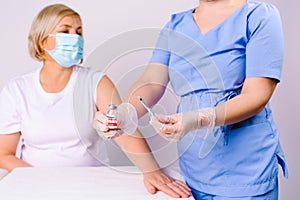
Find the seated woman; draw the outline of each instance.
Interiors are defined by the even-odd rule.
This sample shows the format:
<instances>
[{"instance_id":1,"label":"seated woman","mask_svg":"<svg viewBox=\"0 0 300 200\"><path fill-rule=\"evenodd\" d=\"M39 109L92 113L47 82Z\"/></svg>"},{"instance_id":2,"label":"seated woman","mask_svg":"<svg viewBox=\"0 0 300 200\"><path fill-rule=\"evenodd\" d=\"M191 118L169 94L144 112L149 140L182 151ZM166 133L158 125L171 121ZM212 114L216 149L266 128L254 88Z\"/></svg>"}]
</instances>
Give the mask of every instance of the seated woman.
<instances>
[{"instance_id":1,"label":"seated woman","mask_svg":"<svg viewBox=\"0 0 300 200\"><path fill-rule=\"evenodd\" d=\"M0 167L10 171L18 167L43 166L100 166L106 164L106 158L103 140L92 127L94 111L106 112L109 104L122 104L121 100L115 87L111 80L99 71L77 65L83 58L83 49L82 22L79 14L67 6L60 4L55 4L46 7L40 11L34 20L29 35L29 48L31 56L39 61L43 62L43 66L31 72L12 79L5 85L0 94ZM190 196L190 190L185 184L162 173L154 159L147 144L139 132L135 130L134 137L124 134L114 139L135 165L139 167L144 175L144 182L150 194L160 190L173 197L186 197ZM15 155L20 139L22 143L20 158ZM86 99L90 99L93 104L85 104ZM94 91L90 88L92 84L96 82ZM85 105L90 106L85 110L81 110Z\"/></svg>"}]
</instances>

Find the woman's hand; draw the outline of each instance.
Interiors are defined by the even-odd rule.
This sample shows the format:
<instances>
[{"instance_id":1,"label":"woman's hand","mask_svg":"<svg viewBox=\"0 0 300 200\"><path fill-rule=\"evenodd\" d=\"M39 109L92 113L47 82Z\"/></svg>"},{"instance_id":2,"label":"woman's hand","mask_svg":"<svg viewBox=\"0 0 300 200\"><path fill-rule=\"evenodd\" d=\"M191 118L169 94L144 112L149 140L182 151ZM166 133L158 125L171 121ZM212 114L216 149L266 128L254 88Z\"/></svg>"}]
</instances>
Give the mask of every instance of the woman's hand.
<instances>
[{"instance_id":1,"label":"woman's hand","mask_svg":"<svg viewBox=\"0 0 300 200\"><path fill-rule=\"evenodd\" d=\"M138 124L137 113L135 109L131 104L127 103L123 103L119 105L117 109L118 111L117 119L118 123L118 128L116 129L109 129L108 124L108 119L106 115L100 111L96 112L94 118L93 126L99 135L107 139L112 139L117 137L124 133L129 134L131 134L135 132L137 128Z\"/></svg>"},{"instance_id":2,"label":"woman's hand","mask_svg":"<svg viewBox=\"0 0 300 200\"><path fill-rule=\"evenodd\" d=\"M166 116L162 115L159 115L155 117L152 117L150 123L154 128L160 135L168 140L175 141L179 141L186 133L200 129L205 128L209 128L214 127L216 118L215 113L215 108L206 108L198 111L193 111L185 113L180 113ZM206 134L203 134L202 137L206 137Z\"/></svg>"},{"instance_id":3,"label":"woman's hand","mask_svg":"<svg viewBox=\"0 0 300 200\"><path fill-rule=\"evenodd\" d=\"M123 133L121 129L114 129L112 130L108 128L108 119L106 115L99 111L95 113L93 124L93 128L97 131L98 135L106 139L112 139L119 136Z\"/></svg>"},{"instance_id":4,"label":"woman's hand","mask_svg":"<svg viewBox=\"0 0 300 200\"><path fill-rule=\"evenodd\" d=\"M182 181L174 179L168 176L159 170L156 170L156 171L144 173L144 184L147 189L149 193L154 194L158 191L161 191L170 196L176 198L188 198L191 194L191 189L185 184Z\"/></svg>"}]
</instances>

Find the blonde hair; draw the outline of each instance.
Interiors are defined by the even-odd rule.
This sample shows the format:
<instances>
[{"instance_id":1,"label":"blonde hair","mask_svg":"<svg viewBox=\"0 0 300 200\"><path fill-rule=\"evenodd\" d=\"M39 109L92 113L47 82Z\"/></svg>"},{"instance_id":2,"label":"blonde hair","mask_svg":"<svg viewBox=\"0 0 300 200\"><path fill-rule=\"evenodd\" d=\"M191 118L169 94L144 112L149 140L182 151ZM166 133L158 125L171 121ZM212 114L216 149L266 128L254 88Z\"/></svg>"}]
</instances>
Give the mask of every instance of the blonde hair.
<instances>
[{"instance_id":1,"label":"blonde hair","mask_svg":"<svg viewBox=\"0 0 300 200\"><path fill-rule=\"evenodd\" d=\"M32 23L30 31L28 37L28 44L30 56L39 61L43 61L44 59L45 53L43 49L42 45L44 41L54 28L61 20L63 18L67 16L78 16L80 19L80 15L77 12L65 5L61 4L54 4L46 7L42 9L34 19Z\"/></svg>"}]
</instances>

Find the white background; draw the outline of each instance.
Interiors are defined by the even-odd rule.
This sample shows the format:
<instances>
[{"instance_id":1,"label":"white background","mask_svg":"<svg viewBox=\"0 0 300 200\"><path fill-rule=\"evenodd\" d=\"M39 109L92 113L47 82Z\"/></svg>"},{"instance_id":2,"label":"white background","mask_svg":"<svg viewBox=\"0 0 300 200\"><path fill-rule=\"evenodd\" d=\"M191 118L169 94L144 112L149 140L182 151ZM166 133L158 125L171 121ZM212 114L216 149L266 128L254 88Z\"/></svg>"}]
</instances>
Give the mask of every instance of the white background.
<instances>
[{"instance_id":1,"label":"white background","mask_svg":"<svg viewBox=\"0 0 300 200\"><path fill-rule=\"evenodd\" d=\"M1 29L0 38L0 55L1 61L0 88L5 84L7 80L15 76L29 71L42 64L30 58L27 49L27 36L32 21L35 16L44 6L54 3L65 3L80 13L82 17L83 23L85 42L85 57L87 58L98 46L114 37L127 31L144 28L161 28L168 20L171 13L182 11L197 5L198 0L110 0L104 1L86 0L82 1L76 0L65 0L61 1L47 0L24 1L22 0L0 0L0 25ZM298 47L300 46L298 33L300 29L298 21L300 17L298 10L300 8L298 0L288 0L286 1L274 0L267 1L275 4L281 13L283 23L285 38L285 58L282 77L282 81L277 88L274 95L271 100L271 104L276 122L278 126L282 145L287 159L289 171L289 180L283 179L280 171L280 199L285 200L297 199L299 193L300 177L297 169L300 169L299 152L298 142L300 139L300 134L298 130L300 105L299 104L300 100L298 83L300 71L296 53L299 52ZM134 64L134 56L129 57Z\"/></svg>"}]
</instances>

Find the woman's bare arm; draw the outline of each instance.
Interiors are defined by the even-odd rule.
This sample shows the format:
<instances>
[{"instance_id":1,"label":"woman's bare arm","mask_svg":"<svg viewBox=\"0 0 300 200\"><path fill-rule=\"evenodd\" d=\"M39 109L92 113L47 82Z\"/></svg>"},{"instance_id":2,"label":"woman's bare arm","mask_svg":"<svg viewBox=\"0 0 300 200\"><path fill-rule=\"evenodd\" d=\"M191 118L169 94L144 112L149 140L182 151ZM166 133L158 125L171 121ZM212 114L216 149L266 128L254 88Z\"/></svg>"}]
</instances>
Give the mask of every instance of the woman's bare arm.
<instances>
[{"instance_id":1,"label":"woman's bare arm","mask_svg":"<svg viewBox=\"0 0 300 200\"><path fill-rule=\"evenodd\" d=\"M16 151L20 138L20 132L16 132L18 133L6 134L0 134L0 168L7 169L5 170L11 171L15 168L20 167L30 167L30 165L24 161L16 157Z\"/></svg>"}]
</instances>

